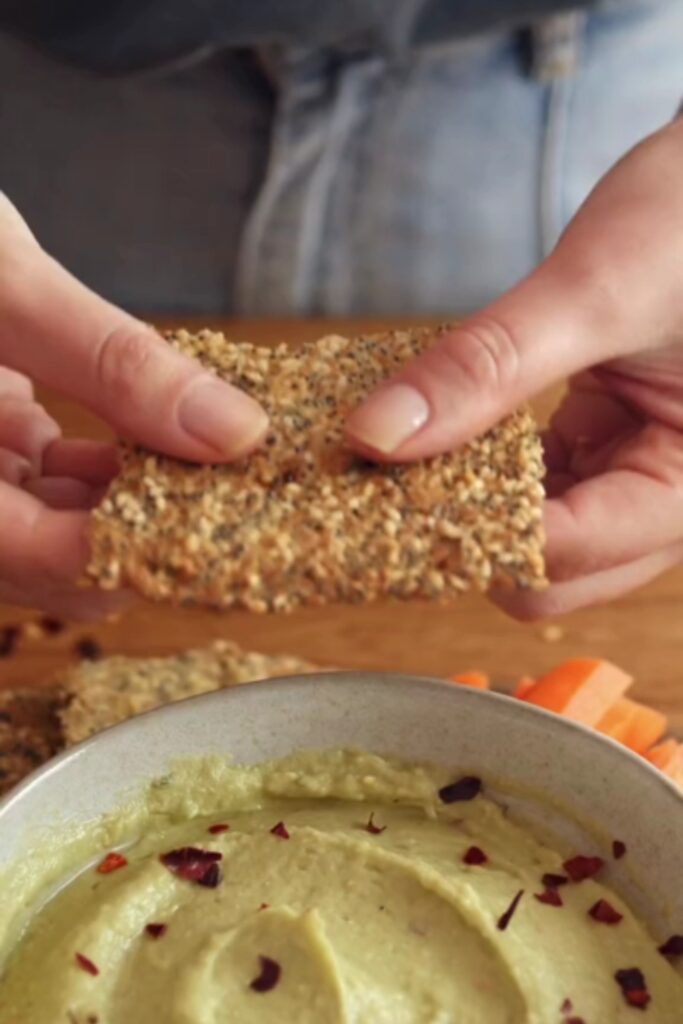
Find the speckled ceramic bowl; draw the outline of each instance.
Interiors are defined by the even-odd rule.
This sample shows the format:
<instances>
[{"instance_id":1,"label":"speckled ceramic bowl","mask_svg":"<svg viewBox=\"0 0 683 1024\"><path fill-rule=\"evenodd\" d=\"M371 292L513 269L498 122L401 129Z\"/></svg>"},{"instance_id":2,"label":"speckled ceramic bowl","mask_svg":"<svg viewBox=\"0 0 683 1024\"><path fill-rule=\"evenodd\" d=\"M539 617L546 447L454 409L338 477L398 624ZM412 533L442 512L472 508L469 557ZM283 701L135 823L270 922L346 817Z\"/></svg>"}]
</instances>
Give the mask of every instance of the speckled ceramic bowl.
<instances>
[{"instance_id":1,"label":"speckled ceramic bowl","mask_svg":"<svg viewBox=\"0 0 683 1024\"><path fill-rule=\"evenodd\" d=\"M349 746L447 765L456 773L478 774L516 813L576 851L603 851L610 862L610 881L660 936L682 930L683 916L681 861L683 854L683 794L639 757L594 733L509 698L474 691L433 680L374 674L324 674L247 685L194 698L147 714L113 728L58 757L21 785L0 806L0 868L19 856L35 831L54 826L55 843L64 824L85 822L113 809L139 786L164 772L177 757L220 752L246 764L284 755L296 749ZM616 862L611 860L611 843L616 837L627 844L628 856Z\"/></svg>"}]
</instances>

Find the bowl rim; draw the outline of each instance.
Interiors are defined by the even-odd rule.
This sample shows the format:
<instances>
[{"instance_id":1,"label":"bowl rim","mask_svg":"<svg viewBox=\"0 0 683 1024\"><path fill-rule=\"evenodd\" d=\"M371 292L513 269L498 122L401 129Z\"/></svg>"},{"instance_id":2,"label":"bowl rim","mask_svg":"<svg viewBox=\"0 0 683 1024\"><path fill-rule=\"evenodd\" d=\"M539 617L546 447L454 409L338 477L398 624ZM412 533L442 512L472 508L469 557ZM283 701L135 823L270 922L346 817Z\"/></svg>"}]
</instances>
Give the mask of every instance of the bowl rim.
<instances>
[{"instance_id":1,"label":"bowl rim","mask_svg":"<svg viewBox=\"0 0 683 1024\"><path fill-rule=\"evenodd\" d=\"M337 686L363 679L389 686L412 686L424 691L451 690L458 700L480 707L492 702L516 709L513 714L529 715L569 737L580 736L587 745L611 748L611 755L635 766L649 777L651 784L655 784L683 809L683 789L648 761L625 746L587 726L537 706L497 691L483 691L454 684L442 678L384 671L349 670L314 672L255 680L184 698L146 711L114 724L60 752L31 773L0 800L0 829L3 816L33 788L46 784L51 774L58 774L62 765L78 758L85 751L107 743L110 736L124 735L144 728L149 716L166 717L172 722L189 703L204 702L207 707L233 699L240 693L258 687L260 693L276 693L284 688L315 685L315 681L332 682Z\"/></svg>"}]
</instances>

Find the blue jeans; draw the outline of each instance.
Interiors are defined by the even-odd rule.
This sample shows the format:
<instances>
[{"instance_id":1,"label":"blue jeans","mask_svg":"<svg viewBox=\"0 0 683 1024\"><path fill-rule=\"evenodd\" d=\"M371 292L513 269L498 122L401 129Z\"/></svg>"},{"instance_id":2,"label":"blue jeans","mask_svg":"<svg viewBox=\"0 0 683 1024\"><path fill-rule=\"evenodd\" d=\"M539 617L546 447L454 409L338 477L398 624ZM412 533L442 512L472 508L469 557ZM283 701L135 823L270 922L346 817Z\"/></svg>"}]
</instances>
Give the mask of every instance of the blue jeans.
<instances>
[{"instance_id":1,"label":"blue jeans","mask_svg":"<svg viewBox=\"0 0 683 1024\"><path fill-rule=\"evenodd\" d=\"M290 50L273 67L279 92L268 172L247 223L240 251L235 298L237 309L249 314L448 313L478 307L515 282L549 251L565 224L600 177L630 146L672 118L683 94L683 0L621 0L591 14L557 17L521 39L518 33L491 34L394 55Z\"/></svg>"}]
</instances>

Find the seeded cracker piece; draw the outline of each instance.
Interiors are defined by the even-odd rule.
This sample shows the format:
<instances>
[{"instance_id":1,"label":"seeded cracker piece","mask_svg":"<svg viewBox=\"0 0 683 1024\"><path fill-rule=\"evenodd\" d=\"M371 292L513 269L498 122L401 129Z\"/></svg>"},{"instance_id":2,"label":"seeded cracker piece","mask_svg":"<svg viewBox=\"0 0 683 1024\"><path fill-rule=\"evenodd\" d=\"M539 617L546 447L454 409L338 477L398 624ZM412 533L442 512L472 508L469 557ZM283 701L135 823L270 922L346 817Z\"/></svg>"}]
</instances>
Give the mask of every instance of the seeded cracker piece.
<instances>
[{"instance_id":1,"label":"seeded cracker piece","mask_svg":"<svg viewBox=\"0 0 683 1024\"><path fill-rule=\"evenodd\" d=\"M64 700L59 716L66 745L76 743L114 724L159 706L200 694L239 684L272 677L314 672L317 667L301 659L284 655L267 655L243 650L235 644L227 641L217 641L210 647L188 651L176 656L149 658L112 657L94 662L84 662L64 674L59 681Z\"/></svg>"},{"instance_id":2,"label":"seeded cracker piece","mask_svg":"<svg viewBox=\"0 0 683 1024\"><path fill-rule=\"evenodd\" d=\"M338 601L363 602L390 595L399 598L449 598L471 587L484 589L493 583L535 588L544 582L541 514L543 469L540 444L531 413L519 410L481 438L455 452L401 467L371 465L355 457L343 444L343 424L348 413L387 375L423 350L434 335L422 330L351 339L330 336L293 350L284 345L271 349L229 342L222 334L178 331L167 340L256 398L269 412L271 427L265 448L233 466L193 466L137 449L123 449L123 470L92 517L90 577L107 589L131 585L147 597L226 608L238 606L264 613Z\"/></svg>"}]
</instances>

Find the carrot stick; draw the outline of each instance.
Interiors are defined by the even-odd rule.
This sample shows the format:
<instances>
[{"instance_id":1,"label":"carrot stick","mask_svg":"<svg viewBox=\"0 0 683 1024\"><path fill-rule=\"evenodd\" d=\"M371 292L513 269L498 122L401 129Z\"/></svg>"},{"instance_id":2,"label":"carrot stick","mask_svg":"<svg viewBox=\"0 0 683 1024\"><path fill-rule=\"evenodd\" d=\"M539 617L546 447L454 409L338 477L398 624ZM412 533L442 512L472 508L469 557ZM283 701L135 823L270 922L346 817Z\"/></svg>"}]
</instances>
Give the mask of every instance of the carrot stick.
<instances>
[{"instance_id":1,"label":"carrot stick","mask_svg":"<svg viewBox=\"0 0 683 1024\"><path fill-rule=\"evenodd\" d=\"M486 673L476 670L470 670L450 676L448 681L461 685L477 689L486 690L490 690L490 678Z\"/></svg>"},{"instance_id":2,"label":"carrot stick","mask_svg":"<svg viewBox=\"0 0 683 1024\"><path fill-rule=\"evenodd\" d=\"M637 753L644 754L660 740L667 730L667 719L660 711L627 698L622 698L615 702L596 725L598 731L622 743Z\"/></svg>"},{"instance_id":3,"label":"carrot stick","mask_svg":"<svg viewBox=\"0 0 683 1024\"><path fill-rule=\"evenodd\" d=\"M615 702L621 698L632 683L633 679L616 666L606 660L595 658L573 658L565 662L539 679L522 699L588 726L595 726Z\"/></svg>"}]
</instances>

